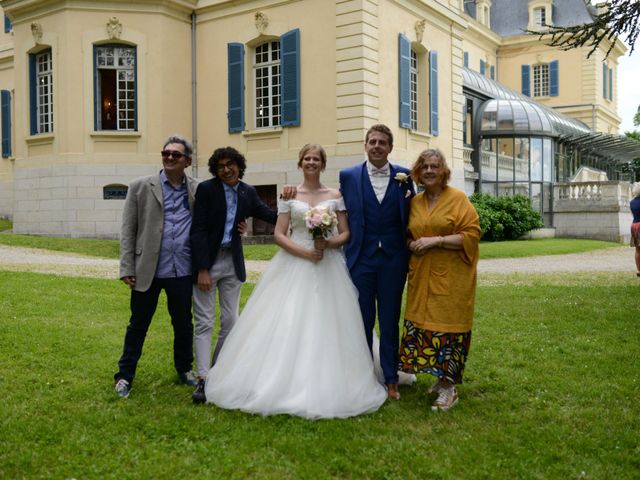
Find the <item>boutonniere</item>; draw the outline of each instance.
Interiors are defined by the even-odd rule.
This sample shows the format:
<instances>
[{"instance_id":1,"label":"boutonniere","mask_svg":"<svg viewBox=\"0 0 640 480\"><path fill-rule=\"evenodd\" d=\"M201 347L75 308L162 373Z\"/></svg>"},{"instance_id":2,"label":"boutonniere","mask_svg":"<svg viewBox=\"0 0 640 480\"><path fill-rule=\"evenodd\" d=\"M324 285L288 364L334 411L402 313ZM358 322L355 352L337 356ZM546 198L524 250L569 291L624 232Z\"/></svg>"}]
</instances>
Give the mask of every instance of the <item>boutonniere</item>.
<instances>
[{"instance_id":1,"label":"boutonniere","mask_svg":"<svg viewBox=\"0 0 640 480\"><path fill-rule=\"evenodd\" d=\"M398 182L399 184L403 184L407 182L408 180L408 176L407 174L403 172L400 172L395 175L394 180Z\"/></svg>"}]
</instances>

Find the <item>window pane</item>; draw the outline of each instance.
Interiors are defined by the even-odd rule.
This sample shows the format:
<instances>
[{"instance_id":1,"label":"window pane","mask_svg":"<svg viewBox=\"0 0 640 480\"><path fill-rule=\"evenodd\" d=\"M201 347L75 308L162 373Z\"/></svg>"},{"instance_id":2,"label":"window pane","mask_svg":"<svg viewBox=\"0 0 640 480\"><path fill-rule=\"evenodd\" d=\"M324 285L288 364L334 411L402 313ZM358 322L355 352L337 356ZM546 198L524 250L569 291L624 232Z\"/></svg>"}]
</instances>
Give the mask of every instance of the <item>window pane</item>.
<instances>
[{"instance_id":1,"label":"window pane","mask_svg":"<svg viewBox=\"0 0 640 480\"><path fill-rule=\"evenodd\" d=\"M276 126L280 124L280 63L280 43L276 41L262 44L255 48L254 63L255 101L255 124L257 128L272 126Z\"/></svg>"},{"instance_id":2,"label":"window pane","mask_svg":"<svg viewBox=\"0 0 640 480\"><path fill-rule=\"evenodd\" d=\"M135 130L135 52L135 48L120 46L105 46L96 48L97 65L99 72L97 90L100 96L100 100L96 114L98 119L98 128L102 130L116 129L121 130Z\"/></svg>"}]
</instances>

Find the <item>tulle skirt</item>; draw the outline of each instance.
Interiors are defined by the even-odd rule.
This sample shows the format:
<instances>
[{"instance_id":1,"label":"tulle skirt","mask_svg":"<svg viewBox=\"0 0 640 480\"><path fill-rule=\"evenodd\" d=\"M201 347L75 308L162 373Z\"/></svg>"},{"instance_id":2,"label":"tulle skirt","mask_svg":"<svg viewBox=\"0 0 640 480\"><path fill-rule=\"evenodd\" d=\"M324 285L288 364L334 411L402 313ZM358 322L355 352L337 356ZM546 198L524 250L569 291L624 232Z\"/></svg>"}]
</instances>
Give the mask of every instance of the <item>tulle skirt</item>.
<instances>
[{"instance_id":1,"label":"tulle skirt","mask_svg":"<svg viewBox=\"0 0 640 480\"><path fill-rule=\"evenodd\" d=\"M357 292L351 281L342 252L338 250L327 250L323 259L316 264L281 251L274 258L254 290L236 324L227 338L214 367L210 370L205 387L207 401L227 409L237 409L262 415L289 414L311 419L353 416L377 410L386 398L386 388L376 379L372 358L366 343L362 319L357 300Z\"/></svg>"}]
</instances>

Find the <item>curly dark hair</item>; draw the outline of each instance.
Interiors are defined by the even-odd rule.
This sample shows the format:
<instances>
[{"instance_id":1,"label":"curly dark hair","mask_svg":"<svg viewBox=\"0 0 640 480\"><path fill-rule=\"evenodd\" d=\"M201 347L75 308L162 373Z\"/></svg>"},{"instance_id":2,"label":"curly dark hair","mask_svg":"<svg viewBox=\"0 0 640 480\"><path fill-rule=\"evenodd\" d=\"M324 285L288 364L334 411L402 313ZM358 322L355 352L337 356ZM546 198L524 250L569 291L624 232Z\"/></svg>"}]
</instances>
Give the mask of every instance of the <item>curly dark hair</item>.
<instances>
[{"instance_id":1,"label":"curly dark hair","mask_svg":"<svg viewBox=\"0 0 640 480\"><path fill-rule=\"evenodd\" d=\"M209 159L208 164L210 173L215 177L217 176L217 170L218 164L221 160L226 159L238 165L239 169L239 178L242 179L246 168L246 158L238 151L232 147L223 147L215 150Z\"/></svg>"}]
</instances>

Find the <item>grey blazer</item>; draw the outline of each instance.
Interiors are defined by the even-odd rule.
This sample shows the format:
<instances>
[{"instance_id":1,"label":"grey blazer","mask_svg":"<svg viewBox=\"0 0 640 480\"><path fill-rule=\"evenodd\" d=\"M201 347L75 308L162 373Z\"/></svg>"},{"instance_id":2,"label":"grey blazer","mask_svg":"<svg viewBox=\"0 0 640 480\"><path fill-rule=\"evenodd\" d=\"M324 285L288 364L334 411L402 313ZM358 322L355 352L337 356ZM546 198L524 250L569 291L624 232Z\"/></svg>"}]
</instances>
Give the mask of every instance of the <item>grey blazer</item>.
<instances>
[{"instance_id":1,"label":"grey blazer","mask_svg":"<svg viewBox=\"0 0 640 480\"><path fill-rule=\"evenodd\" d=\"M159 174L134 179L129 186L124 206L120 239L120 278L127 276L136 276L136 282L134 290L143 292L149 289L154 278L157 266L161 244L163 229L163 195L161 182ZM186 175L189 205L192 212L198 181Z\"/></svg>"}]
</instances>

